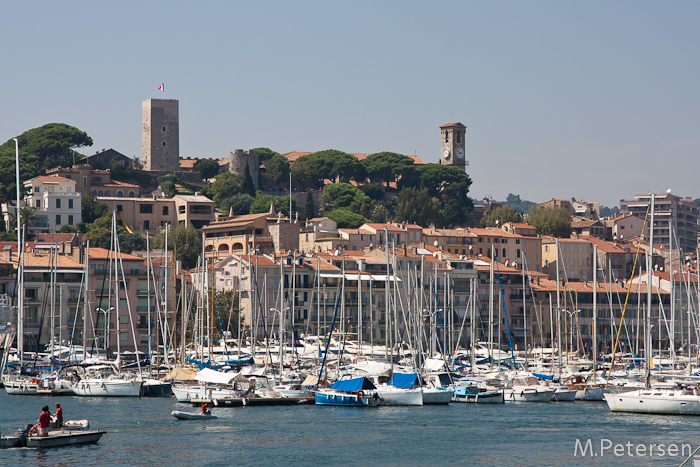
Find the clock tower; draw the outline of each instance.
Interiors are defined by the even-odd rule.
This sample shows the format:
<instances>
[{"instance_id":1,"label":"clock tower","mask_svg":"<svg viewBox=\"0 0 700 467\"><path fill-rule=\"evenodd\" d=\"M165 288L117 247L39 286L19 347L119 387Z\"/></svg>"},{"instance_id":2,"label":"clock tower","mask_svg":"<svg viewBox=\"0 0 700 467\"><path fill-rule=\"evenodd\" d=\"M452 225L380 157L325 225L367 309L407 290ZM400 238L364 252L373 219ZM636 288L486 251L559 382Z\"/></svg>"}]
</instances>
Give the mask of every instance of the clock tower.
<instances>
[{"instance_id":1,"label":"clock tower","mask_svg":"<svg viewBox=\"0 0 700 467\"><path fill-rule=\"evenodd\" d=\"M441 126L441 151L438 163L448 165L458 166L464 170L467 164L465 157L465 148L466 126L459 122L453 122Z\"/></svg>"}]
</instances>

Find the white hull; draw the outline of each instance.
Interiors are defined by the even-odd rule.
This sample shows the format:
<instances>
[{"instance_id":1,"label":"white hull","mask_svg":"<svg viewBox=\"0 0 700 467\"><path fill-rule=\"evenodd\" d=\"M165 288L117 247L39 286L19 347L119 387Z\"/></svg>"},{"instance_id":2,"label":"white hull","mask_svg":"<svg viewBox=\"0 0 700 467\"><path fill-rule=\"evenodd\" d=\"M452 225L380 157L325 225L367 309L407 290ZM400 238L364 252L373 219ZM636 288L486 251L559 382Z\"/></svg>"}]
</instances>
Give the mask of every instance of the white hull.
<instances>
[{"instance_id":1,"label":"white hull","mask_svg":"<svg viewBox=\"0 0 700 467\"><path fill-rule=\"evenodd\" d=\"M658 390L650 390L647 389L615 394L606 394L605 399L612 412L625 412L659 414L700 414L700 396L686 393L682 390L670 390L666 389Z\"/></svg>"},{"instance_id":2,"label":"white hull","mask_svg":"<svg viewBox=\"0 0 700 467\"><path fill-rule=\"evenodd\" d=\"M192 400L206 399L210 400L219 399L227 399L239 397L239 391L225 389L209 388L201 386L190 386L188 387L172 387L171 389L178 402L189 402Z\"/></svg>"},{"instance_id":3,"label":"white hull","mask_svg":"<svg viewBox=\"0 0 700 467\"><path fill-rule=\"evenodd\" d=\"M40 388L39 384L30 380L13 380L11 381L5 381L3 382L5 390L8 395L37 395Z\"/></svg>"},{"instance_id":4,"label":"white hull","mask_svg":"<svg viewBox=\"0 0 700 467\"><path fill-rule=\"evenodd\" d=\"M96 379L89 379L77 382L72 388L74 393L80 396L103 397L140 397L141 381L132 379L128 380L110 379L106 380Z\"/></svg>"},{"instance_id":5,"label":"white hull","mask_svg":"<svg viewBox=\"0 0 700 467\"><path fill-rule=\"evenodd\" d=\"M551 400L560 402L565 401L575 401L576 396L578 392L570 389L566 387L557 387L553 395Z\"/></svg>"},{"instance_id":6,"label":"white hull","mask_svg":"<svg viewBox=\"0 0 700 467\"><path fill-rule=\"evenodd\" d=\"M421 389L378 388L377 392L382 400L382 405L397 406L423 406L423 395Z\"/></svg>"},{"instance_id":7,"label":"white hull","mask_svg":"<svg viewBox=\"0 0 700 467\"><path fill-rule=\"evenodd\" d=\"M517 388L504 390L504 398L505 402L550 402L555 389L545 388Z\"/></svg>"},{"instance_id":8,"label":"white hull","mask_svg":"<svg viewBox=\"0 0 700 467\"><path fill-rule=\"evenodd\" d=\"M423 388L422 391L423 401L423 405L447 404L451 401L455 391L449 390L443 390L431 388Z\"/></svg>"},{"instance_id":9,"label":"white hull","mask_svg":"<svg viewBox=\"0 0 700 467\"><path fill-rule=\"evenodd\" d=\"M599 387L591 387L593 388L578 389L576 393L575 399L585 401L600 401L604 400L604 395L603 388Z\"/></svg>"}]
</instances>

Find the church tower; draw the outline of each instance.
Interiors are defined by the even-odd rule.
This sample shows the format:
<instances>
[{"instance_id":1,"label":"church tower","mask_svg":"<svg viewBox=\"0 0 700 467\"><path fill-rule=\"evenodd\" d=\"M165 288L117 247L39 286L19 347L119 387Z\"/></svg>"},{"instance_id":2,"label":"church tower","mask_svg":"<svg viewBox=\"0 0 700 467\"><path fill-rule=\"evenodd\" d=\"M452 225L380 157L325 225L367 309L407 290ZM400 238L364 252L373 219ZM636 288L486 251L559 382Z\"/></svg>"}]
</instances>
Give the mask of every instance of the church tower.
<instances>
[{"instance_id":1,"label":"church tower","mask_svg":"<svg viewBox=\"0 0 700 467\"><path fill-rule=\"evenodd\" d=\"M464 170L466 166L465 151L466 126L459 122L453 122L441 126L441 154L438 163L447 165L451 165L459 167Z\"/></svg>"},{"instance_id":2,"label":"church tower","mask_svg":"<svg viewBox=\"0 0 700 467\"><path fill-rule=\"evenodd\" d=\"M166 171L173 172L179 170L179 117L178 100L150 99L142 102L143 129L142 134L142 161L146 171Z\"/></svg>"}]
</instances>

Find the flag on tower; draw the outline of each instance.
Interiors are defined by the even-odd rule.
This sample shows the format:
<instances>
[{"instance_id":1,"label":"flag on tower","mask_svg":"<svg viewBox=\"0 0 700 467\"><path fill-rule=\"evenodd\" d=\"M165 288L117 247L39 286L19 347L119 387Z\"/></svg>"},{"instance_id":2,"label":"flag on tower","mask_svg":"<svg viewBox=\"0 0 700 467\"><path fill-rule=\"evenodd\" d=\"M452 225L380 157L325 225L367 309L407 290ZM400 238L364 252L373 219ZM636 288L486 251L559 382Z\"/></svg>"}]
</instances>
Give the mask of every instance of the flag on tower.
<instances>
[{"instance_id":1,"label":"flag on tower","mask_svg":"<svg viewBox=\"0 0 700 467\"><path fill-rule=\"evenodd\" d=\"M164 84L161 84L158 89L158 90L163 91L164 91Z\"/></svg>"}]
</instances>

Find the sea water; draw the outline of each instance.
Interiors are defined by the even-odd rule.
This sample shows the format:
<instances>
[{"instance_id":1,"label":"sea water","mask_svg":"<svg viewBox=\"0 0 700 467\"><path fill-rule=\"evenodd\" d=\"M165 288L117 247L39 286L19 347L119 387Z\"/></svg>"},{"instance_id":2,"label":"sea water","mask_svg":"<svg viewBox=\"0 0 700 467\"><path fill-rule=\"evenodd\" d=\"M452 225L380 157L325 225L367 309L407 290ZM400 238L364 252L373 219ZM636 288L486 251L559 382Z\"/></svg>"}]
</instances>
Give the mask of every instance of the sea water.
<instances>
[{"instance_id":1,"label":"sea water","mask_svg":"<svg viewBox=\"0 0 700 467\"><path fill-rule=\"evenodd\" d=\"M453 404L443 406L358 408L303 405L299 406L212 408L218 419L202 421L180 421L171 416L172 410L199 411L190 405L177 403L174 398L106 398L11 396L2 393L0 397L0 431L6 433L37 419L43 405L49 405L53 413L56 401L64 408L64 419L89 419L91 427L108 431L97 444L40 450L24 449L0 450L0 466L173 466L423 466L462 465L489 466L654 466L679 465L700 443L700 417L612 414L604 402L514 403L493 405Z\"/></svg>"}]
</instances>

